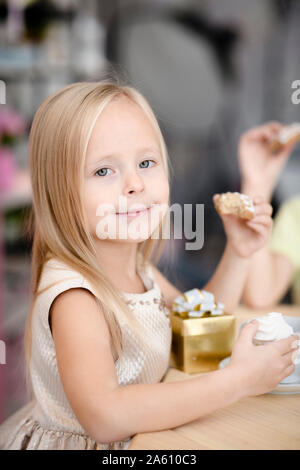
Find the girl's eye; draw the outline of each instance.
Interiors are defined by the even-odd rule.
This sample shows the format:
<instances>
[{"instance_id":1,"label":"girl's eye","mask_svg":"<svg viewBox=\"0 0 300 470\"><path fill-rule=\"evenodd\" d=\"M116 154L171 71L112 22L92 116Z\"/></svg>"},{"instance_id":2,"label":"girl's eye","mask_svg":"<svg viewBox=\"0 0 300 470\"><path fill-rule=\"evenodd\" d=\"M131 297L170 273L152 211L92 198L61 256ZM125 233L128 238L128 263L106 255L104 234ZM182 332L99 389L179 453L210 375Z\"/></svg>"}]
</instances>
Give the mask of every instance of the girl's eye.
<instances>
[{"instance_id":1,"label":"girl's eye","mask_svg":"<svg viewBox=\"0 0 300 470\"><path fill-rule=\"evenodd\" d=\"M100 169L94 174L100 176L105 176L107 175L107 171L107 170L111 170L108 168L104 168ZM149 162L153 162L151 163L155 164L155 161L151 160L145 160L139 164L142 165L145 163L147 164ZM148 164L147 166L142 166L142 168L149 168ZM104 173L102 172L106 172L106 173Z\"/></svg>"},{"instance_id":2,"label":"girl's eye","mask_svg":"<svg viewBox=\"0 0 300 470\"><path fill-rule=\"evenodd\" d=\"M146 162L151 162L155 164L156 163L152 160L145 160L142 162L141 162L140 166L141 165ZM144 166L141 168L149 168L149 166Z\"/></svg>"},{"instance_id":3,"label":"girl's eye","mask_svg":"<svg viewBox=\"0 0 300 470\"><path fill-rule=\"evenodd\" d=\"M101 172L109 170L109 168L101 168L103 169L99 169L95 174L96 175L102 176L106 176L107 172L106 174L101 173L103 174L99 174Z\"/></svg>"}]
</instances>

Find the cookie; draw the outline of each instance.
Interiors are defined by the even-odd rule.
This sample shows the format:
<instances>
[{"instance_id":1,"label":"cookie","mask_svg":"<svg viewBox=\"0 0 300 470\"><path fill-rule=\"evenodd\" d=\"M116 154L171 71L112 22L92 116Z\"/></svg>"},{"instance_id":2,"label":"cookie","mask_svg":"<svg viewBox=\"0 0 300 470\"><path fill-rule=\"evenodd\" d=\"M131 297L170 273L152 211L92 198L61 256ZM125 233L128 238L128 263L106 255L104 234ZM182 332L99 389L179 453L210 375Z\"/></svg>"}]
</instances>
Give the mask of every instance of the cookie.
<instances>
[{"instance_id":1,"label":"cookie","mask_svg":"<svg viewBox=\"0 0 300 470\"><path fill-rule=\"evenodd\" d=\"M274 140L272 144L272 151L276 151L280 150L282 146L295 142L300 141L300 123L292 123L294 124L284 126L279 132L277 136Z\"/></svg>"},{"instance_id":2,"label":"cookie","mask_svg":"<svg viewBox=\"0 0 300 470\"><path fill-rule=\"evenodd\" d=\"M228 192L220 195L214 203L216 209L219 214L223 214L225 215L229 214L238 216L244 219L252 219L255 215L255 211L254 207L253 202L247 195L241 194L237 192Z\"/></svg>"}]
</instances>

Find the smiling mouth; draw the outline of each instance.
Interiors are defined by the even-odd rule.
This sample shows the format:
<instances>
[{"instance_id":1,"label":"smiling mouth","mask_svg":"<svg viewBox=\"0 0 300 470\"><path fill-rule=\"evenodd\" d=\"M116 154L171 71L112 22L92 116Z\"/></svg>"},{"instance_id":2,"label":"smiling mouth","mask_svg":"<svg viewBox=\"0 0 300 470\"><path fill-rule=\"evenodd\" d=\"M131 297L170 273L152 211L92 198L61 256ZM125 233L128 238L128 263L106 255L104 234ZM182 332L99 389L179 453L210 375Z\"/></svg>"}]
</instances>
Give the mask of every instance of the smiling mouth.
<instances>
[{"instance_id":1,"label":"smiling mouth","mask_svg":"<svg viewBox=\"0 0 300 470\"><path fill-rule=\"evenodd\" d=\"M148 212L150 212L151 208L154 207L154 204L149 207L145 209L138 210L129 212L116 212L116 215L122 216L135 217L139 215L146 214Z\"/></svg>"},{"instance_id":2,"label":"smiling mouth","mask_svg":"<svg viewBox=\"0 0 300 470\"><path fill-rule=\"evenodd\" d=\"M141 210L134 211L132 212L128 212L116 213L116 215L121 216L136 217L136 216L144 214L150 211L151 207L149 207L149 208Z\"/></svg>"}]
</instances>

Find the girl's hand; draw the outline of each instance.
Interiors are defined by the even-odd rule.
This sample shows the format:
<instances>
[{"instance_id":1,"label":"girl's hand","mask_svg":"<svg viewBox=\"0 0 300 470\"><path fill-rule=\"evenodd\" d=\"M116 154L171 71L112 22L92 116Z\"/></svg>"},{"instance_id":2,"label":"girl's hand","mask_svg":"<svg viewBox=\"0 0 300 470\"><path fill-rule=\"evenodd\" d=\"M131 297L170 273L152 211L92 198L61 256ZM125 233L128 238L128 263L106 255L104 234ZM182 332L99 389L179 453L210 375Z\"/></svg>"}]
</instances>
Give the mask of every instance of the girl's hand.
<instances>
[{"instance_id":1,"label":"girl's hand","mask_svg":"<svg viewBox=\"0 0 300 470\"><path fill-rule=\"evenodd\" d=\"M238 155L241 178L241 192L250 195L259 194L270 200L274 188L281 171L290 155L296 143L284 145L278 153L273 153L271 149L273 140L277 136L283 125L278 122L270 122L260 126L251 129L241 135L238 148Z\"/></svg>"},{"instance_id":2,"label":"girl's hand","mask_svg":"<svg viewBox=\"0 0 300 470\"><path fill-rule=\"evenodd\" d=\"M274 389L281 381L295 370L295 366L293 363L294 356L298 350L295 342L299 340L298 335L293 335L288 338L273 342L267 345L257 346L252 343L254 337L259 325L258 321L255 320L245 325L241 330L234 346L229 366L241 377L242 392L242 396L253 396L266 393Z\"/></svg>"},{"instance_id":3,"label":"girl's hand","mask_svg":"<svg viewBox=\"0 0 300 470\"><path fill-rule=\"evenodd\" d=\"M255 210L255 217L250 220L243 219L234 215L220 215L222 220L227 239L227 246L232 249L236 255L243 258L247 258L264 246L270 236L273 222L271 216L273 210L271 204L265 203L263 197L258 196L253 199ZM213 196L214 201L220 196L217 194Z\"/></svg>"}]
</instances>

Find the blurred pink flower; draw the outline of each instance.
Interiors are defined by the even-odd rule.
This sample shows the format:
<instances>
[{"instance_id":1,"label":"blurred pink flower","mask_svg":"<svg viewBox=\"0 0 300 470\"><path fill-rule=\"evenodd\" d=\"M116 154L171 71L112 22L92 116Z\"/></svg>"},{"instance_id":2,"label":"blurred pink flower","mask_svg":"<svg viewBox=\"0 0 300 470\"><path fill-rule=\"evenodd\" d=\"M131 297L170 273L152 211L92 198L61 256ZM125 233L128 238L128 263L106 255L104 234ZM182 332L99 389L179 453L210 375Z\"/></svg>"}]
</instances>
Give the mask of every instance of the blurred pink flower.
<instances>
[{"instance_id":1,"label":"blurred pink flower","mask_svg":"<svg viewBox=\"0 0 300 470\"><path fill-rule=\"evenodd\" d=\"M0 192L5 191L10 189L13 183L17 170L17 164L13 153L10 149L4 148L0 148Z\"/></svg>"},{"instance_id":2,"label":"blurred pink flower","mask_svg":"<svg viewBox=\"0 0 300 470\"><path fill-rule=\"evenodd\" d=\"M26 127L26 122L24 118L16 111L12 108L1 106L0 109L0 140L4 134L10 137L19 136L25 133Z\"/></svg>"}]
</instances>

